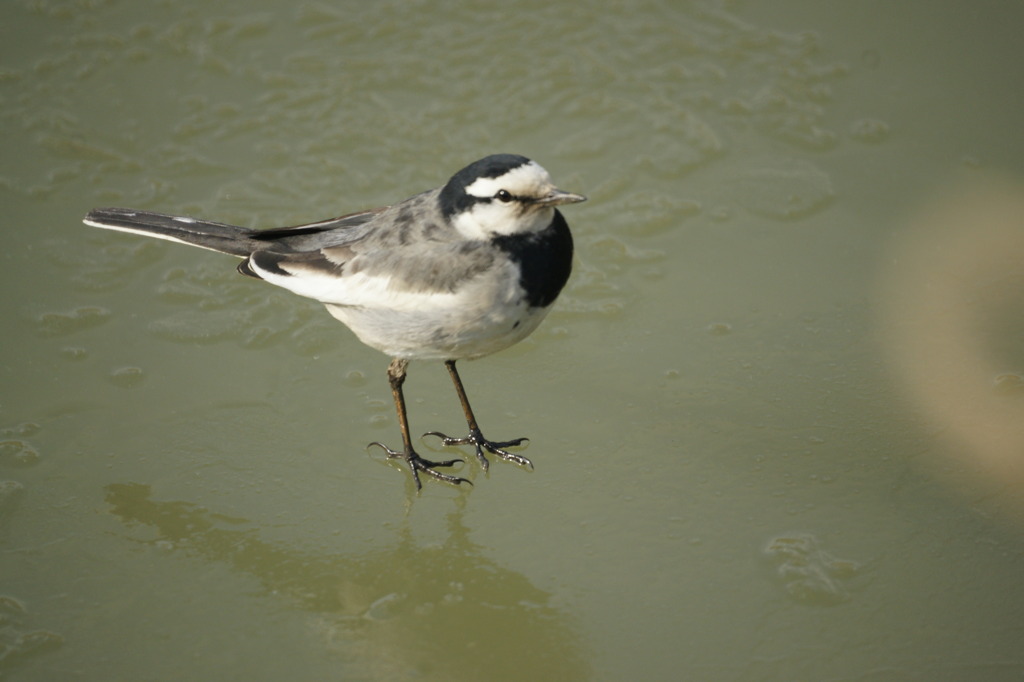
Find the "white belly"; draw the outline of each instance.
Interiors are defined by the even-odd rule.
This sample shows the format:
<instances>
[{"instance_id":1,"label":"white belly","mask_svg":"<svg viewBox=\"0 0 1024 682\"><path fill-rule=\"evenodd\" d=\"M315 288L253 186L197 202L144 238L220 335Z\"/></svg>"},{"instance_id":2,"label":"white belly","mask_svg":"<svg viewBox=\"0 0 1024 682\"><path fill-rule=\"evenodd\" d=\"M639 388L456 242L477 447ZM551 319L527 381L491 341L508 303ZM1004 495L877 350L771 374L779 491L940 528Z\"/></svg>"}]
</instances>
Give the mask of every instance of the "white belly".
<instances>
[{"instance_id":1,"label":"white belly","mask_svg":"<svg viewBox=\"0 0 1024 682\"><path fill-rule=\"evenodd\" d=\"M393 357L412 359L456 360L477 358L496 352L517 343L534 331L550 309L528 308L523 300L515 305L492 306L482 309L466 306L454 306L421 311L398 311L326 304L328 311L352 330L362 342Z\"/></svg>"}]
</instances>

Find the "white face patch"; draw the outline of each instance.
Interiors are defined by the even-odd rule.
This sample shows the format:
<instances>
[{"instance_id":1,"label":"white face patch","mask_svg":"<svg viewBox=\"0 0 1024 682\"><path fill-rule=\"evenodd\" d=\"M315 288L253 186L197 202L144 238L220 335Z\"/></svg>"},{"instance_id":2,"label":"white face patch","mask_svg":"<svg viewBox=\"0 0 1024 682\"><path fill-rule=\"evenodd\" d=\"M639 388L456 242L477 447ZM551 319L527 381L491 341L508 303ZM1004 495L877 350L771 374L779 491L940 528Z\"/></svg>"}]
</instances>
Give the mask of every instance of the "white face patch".
<instances>
[{"instance_id":1,"label":"white face patch","mask_svg":"<svg viewBox=\"0 0 1024 682\"><path fill-rule=\"evenodd\" d=\"M494 236L536 231L546 228L553 218L553 208L526 204L520 201L503 202L493 198L502 189L517 197L540 199L548 194L555 188L547 171L538 164L532 161L495 178L479 178L465 188L466 193L474 197L493 200L476 204L472 209L455 217L454 225L463 236L472 239L488 239Z\"/></svg>"},{"instance_id":2,"label":"white face patch","mask_svg":"<svg viewBox=\"0 0 1024 682\"><path fill-rule=\"evenodd\" d=\"M547 171L535 162L531 161L500 176L493 178L480 178L466 187L466 193L479 198L492 198L499 190L504 189L515 196L532 197L539 198L548 193L554 186Z\"/></svg>"}]
</instances>

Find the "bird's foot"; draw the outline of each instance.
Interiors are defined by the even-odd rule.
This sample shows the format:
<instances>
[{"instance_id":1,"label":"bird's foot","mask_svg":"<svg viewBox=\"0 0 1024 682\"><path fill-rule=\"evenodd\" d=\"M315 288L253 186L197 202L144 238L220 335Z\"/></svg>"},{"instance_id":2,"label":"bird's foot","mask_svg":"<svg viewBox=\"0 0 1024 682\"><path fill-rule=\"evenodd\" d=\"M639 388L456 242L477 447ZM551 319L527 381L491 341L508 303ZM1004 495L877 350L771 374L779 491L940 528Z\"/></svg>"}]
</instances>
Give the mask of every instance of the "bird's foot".
<instances>
[{"instance_id":1,"label":"bird's foot","mask_svg":"<svg viewBox=\"0 0 1024 682\"><path fill-rule=\"evenodd\" d=\"M465 460L455 459L436 462L423 458L411 448L405 452L393 450L380 442L371 442L370 446L376 445L383 449L389 459L401 459L409 463L417 490L422 488L419 472L422 472L436 479L457 485L464 482L473 485L468 479L437 471L437 467L450 467Z\"/></svg>"},{"instance_id":2,"label":"bird's foot","mask_svg":"<svg viewBox=\"0 0 1024 682\"><path fill-rule=\"evenodd\" d=\"M528 438L519 438L507 441L493 441L487 440L479 429L472 429L468 436L461 438L454 438L439 432L428 432L423 436L436 436L441 438L443 446L464 445L473 445L477 458L485 472L489 469L489 461L483 452L486 451L504 460L533 469L532 462L527 458L518 454L507 451L505 448L518 446L529 440Z\"/></svg>"}]
</instances>

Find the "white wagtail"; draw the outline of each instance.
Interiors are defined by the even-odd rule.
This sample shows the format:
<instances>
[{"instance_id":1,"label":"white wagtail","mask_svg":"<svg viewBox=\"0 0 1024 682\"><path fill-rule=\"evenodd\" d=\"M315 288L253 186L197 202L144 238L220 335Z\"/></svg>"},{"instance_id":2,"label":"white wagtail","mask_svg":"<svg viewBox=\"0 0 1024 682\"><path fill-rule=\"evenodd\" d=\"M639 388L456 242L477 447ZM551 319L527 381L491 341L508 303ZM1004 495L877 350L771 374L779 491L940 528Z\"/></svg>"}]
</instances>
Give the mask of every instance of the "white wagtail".
<instances>
[{"instance_id":1,"label":"white wagtail","mask_svg":"<svg viewBox=\"0 0 1024 682\"><path fill-rule=\"evenodd\" d=\"M419 471L456 485L468 480L436 470L463 460L430 461L423 458L413 449L402 388L409 360L442 360L451 376L470 430L464 439L433 432L446 445L472 445L484 471L489 466L484 450L506 460L532 467L530 460L505 449L524 443L525 437L501 442L486 440L479 427L455 366L457 360L482 357L515 344L535 330L566 283L571 271L573 242L567 223L555 206L585 201L585 196L556 189L548 173L539 164L519 155L497 154L478 160L456 173L443 187L419 194L397 204L300 226L260 230L118 207L91 210L83 221L88 225L156 237L242 257L238 271L321 302L364 343L393 357L387 371L403 441L403 450L395 451L376 441L389 458L402 458L410 465L417 490L421 487Z\"/></svg>"}]
</instances>

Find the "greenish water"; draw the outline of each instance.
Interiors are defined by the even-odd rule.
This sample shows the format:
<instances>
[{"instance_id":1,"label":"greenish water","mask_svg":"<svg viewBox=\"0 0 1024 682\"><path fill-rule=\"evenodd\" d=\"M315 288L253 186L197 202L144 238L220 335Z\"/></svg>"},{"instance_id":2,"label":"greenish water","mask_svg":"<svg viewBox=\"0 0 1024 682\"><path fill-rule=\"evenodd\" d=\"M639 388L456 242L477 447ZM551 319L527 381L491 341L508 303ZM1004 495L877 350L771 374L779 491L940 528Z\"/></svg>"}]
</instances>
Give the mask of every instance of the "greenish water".
<instances>
[{"instance_id":1,"label":"greenish water","mask_svg":"<svg viewBox=\"0 0 1024 682\"><path fill-rule=\"evenodd\" d=\"M507 680L1020 680L1024 675L1024 447L1022 224L1024 91L1018 85L1024 5L1001 3L623 2L577 9L535 2L228 3L11 0L0 7L0 194L3 198L0 388L0 676L21 680ZM91 206L124 205L270 228L392 202L441 183L469 160L505 150L535 157L562 187L591 197L566 211L579 252L571 284L542 328L520 346L460 368L484 431L494 439L529 436L533 472L496 462L488 475L466 465L472 489L432 484L415 496L407 474L365 443L399 441L382 356L360 344L318 305L237 275L231 257L84 227L79 220ZM406 386L414 432L455 430L464 423L443 366L414 363Z\"/></svg>"}]
</instances>

